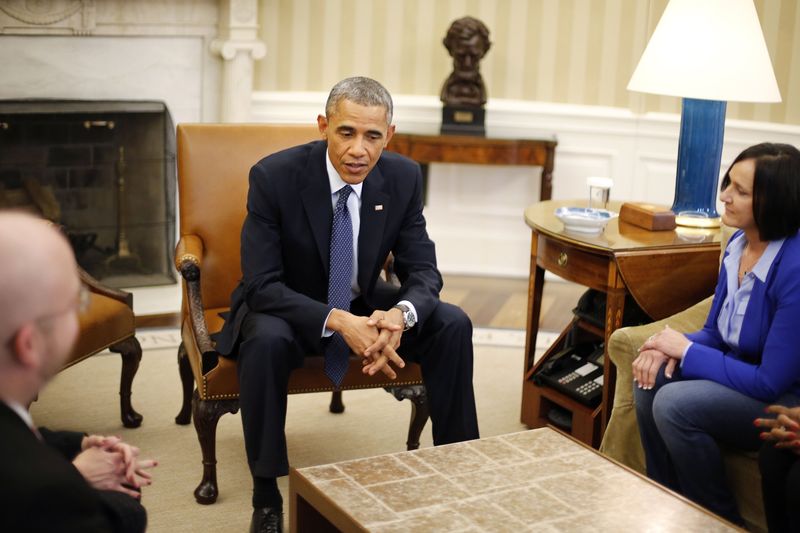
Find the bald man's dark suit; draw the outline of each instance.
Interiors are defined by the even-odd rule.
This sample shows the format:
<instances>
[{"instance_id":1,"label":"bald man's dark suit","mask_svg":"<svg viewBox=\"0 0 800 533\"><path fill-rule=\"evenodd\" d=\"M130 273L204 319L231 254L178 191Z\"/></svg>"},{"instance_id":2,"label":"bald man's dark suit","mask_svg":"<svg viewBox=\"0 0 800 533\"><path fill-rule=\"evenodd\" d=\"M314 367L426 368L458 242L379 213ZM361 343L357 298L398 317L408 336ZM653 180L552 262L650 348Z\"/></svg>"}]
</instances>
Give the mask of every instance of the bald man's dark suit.
<instances>
[{"instance_id":1,"label":"bald man's dark suit","mask_svg":"<svg viewBox=\"0 0 800 533\"><path fill-rule=\"evenodd\" d=\"M110 490L97 490L91 487L71 462L80 452L84 433L68 431L53 431L39 427L41 441L20 417L4 403L0 402L0 495L3 510L0 514L0 531L61 532L116 532L120 533L141 532L146 529L147 519L146 511L138 501L123 493Z\"/></svg>"},{"instance_id":2,"label":"bald man's dark suit","mask_svg":"<svg viewBox=\"0 0 800 533\"><path fill-rule=\"evenodd\" d=\"M319 141L285 150L262 159L251 170L246 216L241 235L241 259L243 278L231 296L231 313L216 340L218 352L238 358L241 406L248 459L254 476L277 477L288 473L284 433L287 382L290 371L301 365L305 354L323 352L322 329L330 310L327 302L330 236L333 212L326 162L327 143ZM436 267L434 244L427 235L422 209L422 180L418 164L392 152L384 152L362 186L358 245L358 282L362 295L351 303L352 312L366 316L374 309L387 309L404 299L416 306L418 325L403 334L399 355L420 362L429 398L435 444L478 438L472 380L471 322L459 308L439 301L442 278ZM377 280L388 252L393 252L395 270L402 284L398 289Z\"/></svg>"},{"instance_id":3,"label":"bald man's dark suit","mask_svg":"<svg viewBox=\"0 0 800 533\"><path fill-rule=\"evenodd\" d=\"M0 514L0 531L94 532L112 531L112 527L105 514L98 493L90 487L78 471L57 451L38 439L22 419L4 403L0 402L0 484L0 500L3 510Z\"/></svg>"}]
</instances>

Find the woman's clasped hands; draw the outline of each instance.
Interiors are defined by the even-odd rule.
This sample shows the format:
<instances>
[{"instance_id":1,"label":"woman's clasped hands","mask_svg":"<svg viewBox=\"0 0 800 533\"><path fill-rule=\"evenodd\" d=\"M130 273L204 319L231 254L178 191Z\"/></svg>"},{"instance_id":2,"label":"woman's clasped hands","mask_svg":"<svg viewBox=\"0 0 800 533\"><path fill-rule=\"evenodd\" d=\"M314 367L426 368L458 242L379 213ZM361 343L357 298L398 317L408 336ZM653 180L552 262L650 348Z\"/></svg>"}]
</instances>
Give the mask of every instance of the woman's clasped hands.
<instances>
[{"instance_id":1,"label":"woman's clasped hands","mask_svg":"<svg viewBox=\"0 0 800 533\"><path fill-rule=\"evenodd\" d=\"M686 336L666 325L663 330L649 337L639 349L639 354L632 364L633 376L640 389L649 389L653 388L659 369L665 364L665 376L670 379L677 365L682 358L687 347L690 343Z\"/></svg>"}]
</instances>

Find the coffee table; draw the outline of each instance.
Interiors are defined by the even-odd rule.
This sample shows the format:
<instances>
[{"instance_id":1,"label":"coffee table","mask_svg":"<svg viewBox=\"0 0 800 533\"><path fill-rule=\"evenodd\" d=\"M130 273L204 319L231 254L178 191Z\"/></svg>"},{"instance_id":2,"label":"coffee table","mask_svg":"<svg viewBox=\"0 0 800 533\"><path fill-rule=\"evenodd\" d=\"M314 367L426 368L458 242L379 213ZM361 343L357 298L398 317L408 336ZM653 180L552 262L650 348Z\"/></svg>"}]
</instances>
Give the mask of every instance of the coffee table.
<instances>
[{"instance_id":1,"label":"coffee table","mask_svg":"<svg viewBox=\"0 0 800 533\"><path fill-rule=\"evenodd\" d=\"M733 525L564 434L549 427L450 445L290 470L290 528L292 532L369 531L382 533L416 531L530 531L545 532L568 531L738 531Z\"/></svg>"}]
</instances>

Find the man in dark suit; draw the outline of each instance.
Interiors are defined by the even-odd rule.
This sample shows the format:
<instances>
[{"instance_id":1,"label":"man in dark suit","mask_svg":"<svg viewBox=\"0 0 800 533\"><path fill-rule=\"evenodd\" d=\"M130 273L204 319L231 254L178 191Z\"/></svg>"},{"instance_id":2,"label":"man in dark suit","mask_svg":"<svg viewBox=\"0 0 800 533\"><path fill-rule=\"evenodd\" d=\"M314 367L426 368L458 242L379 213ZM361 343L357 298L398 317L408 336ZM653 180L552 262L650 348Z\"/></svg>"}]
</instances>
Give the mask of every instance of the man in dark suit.
<instances>
[{"instance_id":1,"label":"man in dark suit","mask_svg":"<svg viewBox=\"0 0 800 533\"><path fill-rule=\"evenodd\" d=\"M119 441L117 437L86 436L82 433L50 431L36 428L27 409L47 381L60 369L71 350L78 333L77 311L81 302L82 289L72 252L64 238L44 221L22 214L0 213L0 436L0 500L3 510L0 514L0 531L94 532L99 531L145 531L146 514L138 499L140 486L149 484L150 476L143 470L155 465L154 461L138 459L138 449Z\"/></svg>"},{"instance_id":2,"label":"man in dark suit","mask_svg":"<svg viewBox=\"0 0 800 533\"><path fill-rule=\"evenodd\" d=\"M284 428L289 372L302 365L305 354L324 353L326 372L337 385L350 351L364 358L364 372L370 375L380 372L395 378L394 365L403 367L405 358L419 362L428 393L434 441L437 445L479 438L472 383L472 325L463 310L439 300L442 278L436 267L435 247L427 235L422 202L422 179L418 163L384 150L394 132L391 95L377 81L361 77L342 80L332 90L318 124L323 140L285 150L260 160L251 170L246 219L241 234L242 280L232 295L231 312L217 339L217 351L238 358L241 408L248 462L254 479L252 531L281 531L281 501L275 478L289 473ZM401 287L390 287L377 281L383 264L391 251Z\"/></svg>"}]
</instances>

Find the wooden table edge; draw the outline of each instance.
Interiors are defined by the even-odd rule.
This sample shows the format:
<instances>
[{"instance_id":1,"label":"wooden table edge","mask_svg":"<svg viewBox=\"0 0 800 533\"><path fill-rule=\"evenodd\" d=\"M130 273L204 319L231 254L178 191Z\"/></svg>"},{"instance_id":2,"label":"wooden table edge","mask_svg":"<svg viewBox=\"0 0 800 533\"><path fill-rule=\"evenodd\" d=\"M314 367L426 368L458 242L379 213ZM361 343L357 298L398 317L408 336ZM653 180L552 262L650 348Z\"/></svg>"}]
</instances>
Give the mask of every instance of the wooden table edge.
<instances>
[{"instance_id":1,"label":"wooden table edge","mask_svg":"<svg viewBox=\"0 0 800 533\"><path fill-rule=\"evenodd\" d=\"M355 532L362 533L367 533L369 530L358 524L352 516L318 488L296 468L291 466L289 476L290 502L290 532L297 532L297 504L296 499L299 495L305 500L318 512L336 527L340 531L347 533Z\"/></svg>"}]
</instances>

